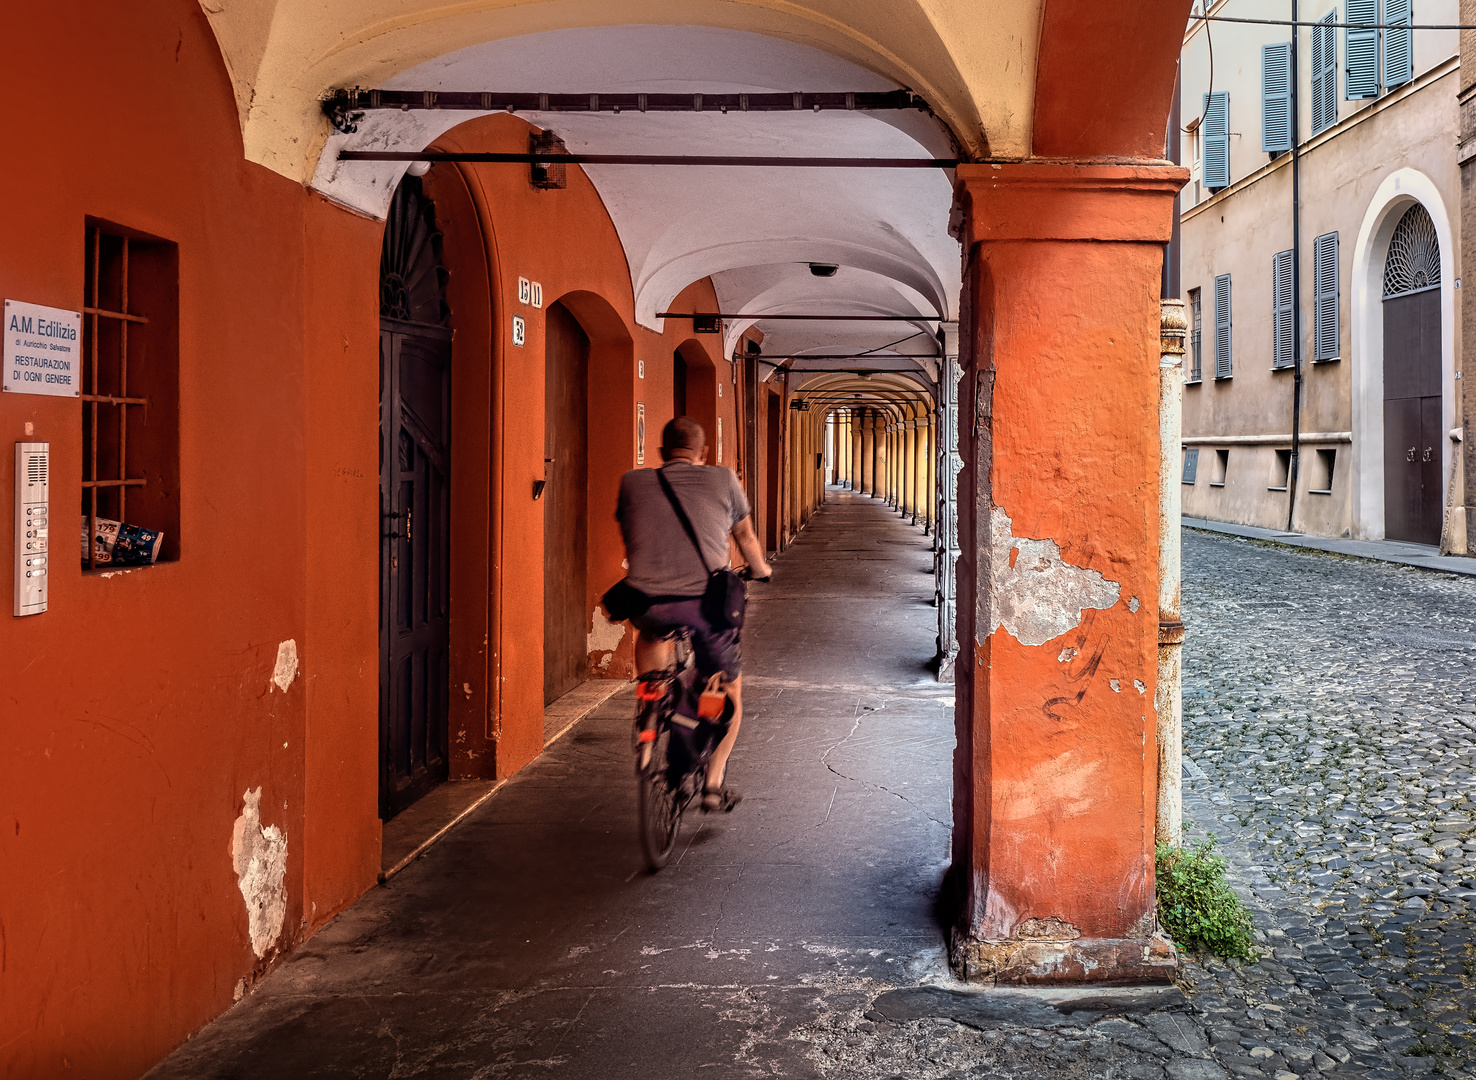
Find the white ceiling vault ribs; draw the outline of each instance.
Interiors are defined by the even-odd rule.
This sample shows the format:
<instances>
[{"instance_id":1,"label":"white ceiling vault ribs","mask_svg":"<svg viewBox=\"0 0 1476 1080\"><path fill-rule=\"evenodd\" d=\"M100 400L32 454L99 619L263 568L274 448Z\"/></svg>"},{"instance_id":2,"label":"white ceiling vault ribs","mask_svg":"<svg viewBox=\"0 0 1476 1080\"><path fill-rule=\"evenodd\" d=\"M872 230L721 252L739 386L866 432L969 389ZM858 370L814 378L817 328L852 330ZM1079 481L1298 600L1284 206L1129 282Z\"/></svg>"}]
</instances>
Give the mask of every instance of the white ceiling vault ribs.
<instances>
[{"instance_id":1,"label":"white ceiling vault ribs","mask_svg":"<svg viewBox=\"0 0 1476 1080\"><path fill-rule=\"evenodd\" d=\"M638 323L658 330L660 312L693 281L712 277L724 311L827 311L954 316L959 284L959 252L945 229L952 200L951 173L943 170L629 166L585 166L621 238L630 269ZM806 45L739 31L689 26L620 26L564 30L478 44L419 65L384 82L385 89L566 93L741 93L893 90L896 84L850 62ZM715 154L747 156L948 157L954 153L944 126L922 111L901 110L873 113L519 113L532 124L556 131L572 153ZM336 161L342 149L417 150L476 113L425 111L368 113L357 133L330 138L313 183L328 196L369 213L382 215L404 164ZM840 323L826 329L858 350L882 344L872 327ZM845 268L832 279L815 278L807 268L812 261ZM789 335L784 328L771 330L778 345Z\"/></svg>"}]
</instances>

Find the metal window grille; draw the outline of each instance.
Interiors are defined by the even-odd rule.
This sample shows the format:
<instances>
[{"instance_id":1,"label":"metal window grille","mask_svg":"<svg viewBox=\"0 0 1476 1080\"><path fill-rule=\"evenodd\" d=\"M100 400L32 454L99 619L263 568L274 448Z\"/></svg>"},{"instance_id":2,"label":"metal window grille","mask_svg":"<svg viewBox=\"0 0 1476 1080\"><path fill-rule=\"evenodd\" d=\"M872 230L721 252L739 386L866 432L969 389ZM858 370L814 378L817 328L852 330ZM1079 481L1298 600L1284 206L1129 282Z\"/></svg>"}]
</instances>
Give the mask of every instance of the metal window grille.
<instances>
[{"instance_id":1,"label":"metal window grille","mask_svg":"<svg viewBox=\"0 0 1476 1080\"><path fill-rule=\"evenodd\" d=\"M1215 350L1215 379L1227 379L1233 376L1232 354L1231 281L1231 276L1227 274L1215 277L1214 288L1214 304L1215 326L1214 342Z\"/></svg>"},{"instance_id":2,"label":"metal window grille","mask_svg":"<svg viewBox=\"0 0 1476 1080\"><path fill-rule=\"evenodd\" d=\"M1437 232L1428 211L1417 202L1407 210L1396 226L1390 240L1383 278L1383 295L1385 299L1440 286L1441 280L1441 259Z\"/></svg>"},{"instance_id":3,"label":"metal window grille","mask_svg":"<svg viewBox=\"0 0 1476 1080\"><path fill-rule=\"evenodd\" d=\"M148 323L147 316L130 310L129 285L130 239L93 226L87 233L83 332L84 392L79 396L83 406L83 509L89 524L85 566L96 567L97 519L101 516L126 521L128 489L145 487L146 481L141 475L129 475L129 411L147 407L148 398L129 394L129 345L135 329Z\"/></svg>"},{"instance_id":4,"label":"metal window grille","mask_svg":"<svg viewBox=\"0 0 1476 1080\"><path fill-rule=\"evenodd\" d=\"M1293 367L1294 361L1295 330L1294 325L1293 252L1289 250L1276 253L1273 258L1273 369Z\"/></svg>"},{"instance_id":5,"label":"metal window grille","mask_svg":"<svg viewBox=\"0 0 1476 1080\"><path fill-rule=\"evenodd\" d=\"M1202 381L1202 324L1201 291L1196 288L1189 293L1191 313L1191 364L1188 381L1196 383Z\"/></svg>"}]
</instances>

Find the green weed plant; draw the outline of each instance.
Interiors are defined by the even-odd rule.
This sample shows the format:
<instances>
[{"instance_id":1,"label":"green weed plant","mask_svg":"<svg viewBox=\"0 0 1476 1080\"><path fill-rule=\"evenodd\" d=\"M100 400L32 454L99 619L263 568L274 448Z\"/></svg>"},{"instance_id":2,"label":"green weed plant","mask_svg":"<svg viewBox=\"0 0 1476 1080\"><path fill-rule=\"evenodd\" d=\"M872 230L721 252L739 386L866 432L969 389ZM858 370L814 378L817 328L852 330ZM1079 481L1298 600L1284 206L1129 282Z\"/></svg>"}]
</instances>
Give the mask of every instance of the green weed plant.
<instances>
[{"instance_id":1,"label":"green weed plant","mask_svg":"<svg viewBox=\"0 0 1476 1080\"><path fill-rule=\"evenodd\" d=\"M1207 838L1187 848L1179 848L1160 843L1156 847L1157 900L1160 923L1182 949L1207 952L1222 957L1256 961L1259 957L1253 946L1254 932L1250 914L1225 877L1227 861L1217 853L1214 838Z\"/></svg>"}]
</instances>

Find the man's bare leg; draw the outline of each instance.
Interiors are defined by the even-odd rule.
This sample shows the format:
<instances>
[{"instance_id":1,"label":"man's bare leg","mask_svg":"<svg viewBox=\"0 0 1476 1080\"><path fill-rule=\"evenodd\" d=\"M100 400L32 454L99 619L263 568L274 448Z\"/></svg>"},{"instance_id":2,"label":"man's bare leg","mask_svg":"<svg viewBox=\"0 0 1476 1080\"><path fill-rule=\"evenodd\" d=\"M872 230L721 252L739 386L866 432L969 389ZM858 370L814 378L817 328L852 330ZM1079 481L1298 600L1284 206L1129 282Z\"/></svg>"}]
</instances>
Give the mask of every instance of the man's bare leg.
<instances>
[{"instance_id":1,"label":"man's bare leg","mask_svg":"<svg viewBox=\"0 0 1476 1080\"><path fill-rule=\"evenodd\" d=\"M637 677L653 671L668 669L673 665L674 645L673 641L650 637L643 631L638 633L635 649L635 664Z\"/></svg>"},{"instance_id":2,"label":"man's bare leg","mask_svg":"<svg viewBox=\"0 0 1476 1080\"><path fill-rule=\"evenodd\" d=\"M735 744L742 718L741 676L727 684L727 692L734 705L734 712L726 735L711 755L708 762L706 786L710 791L722 788L725 777L727 760Z\"/></svg>"}]
</instances>

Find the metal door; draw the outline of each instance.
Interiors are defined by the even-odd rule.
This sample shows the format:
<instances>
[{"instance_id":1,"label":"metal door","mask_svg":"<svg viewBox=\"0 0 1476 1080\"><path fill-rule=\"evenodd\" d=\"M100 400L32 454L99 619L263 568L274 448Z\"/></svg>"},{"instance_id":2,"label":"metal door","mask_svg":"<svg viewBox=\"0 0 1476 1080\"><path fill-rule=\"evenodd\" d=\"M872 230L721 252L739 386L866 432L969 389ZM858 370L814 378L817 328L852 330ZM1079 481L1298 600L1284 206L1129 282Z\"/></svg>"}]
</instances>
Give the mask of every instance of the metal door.
<instances>
[{"instance_id":1,"label":"metal door","mask_svg":"<svg viewBox=\"0 0 1476 1080\"><path fill-rule=\"evenodd\" d=\"M447 277L433 207L417 177L404 177L389 208L381 256L380 423L381 576L380 581L380 815L388 820L449 776L448 736L450 367L452 340L444 288Z\"/></svg>"},{"instance_id":2,"label":"metal door","mask_svg":"<svg viewBox=\"0 0 1476 1080\"><path fill-rule=\"evenodd\" d=\"M449 520L449 379L451 340L382 328L381 335L381 500L383 545L381 603L381 814L387 820L448 776Z\"/></svg>"},{"instance_id":3,"label":"metal door","mask_svg":"<svg viewBox=\"0 0 1476 1080\"><path fill-rule=\"evenodd\" d=\"M1383 301L1384 341L1385 537L1428 544L1439 544L1443 517L1442 480L1442 416L1440 294L1438 287L1388 298Z\"/></svg>"},{"instance_id":4,"label":"metal door","mask_svg":"<svg viewBox=\"0 0 1476 1080\"><path fill-rule=\"evenodd\" d=\"M583 681L588 675L587 547L588 525L588 386L589 338L565 306L555 303L548 310L545 326L545 451L547 484L544 493L544 697L547 704Z\"/></svg>"}]
</instances>

